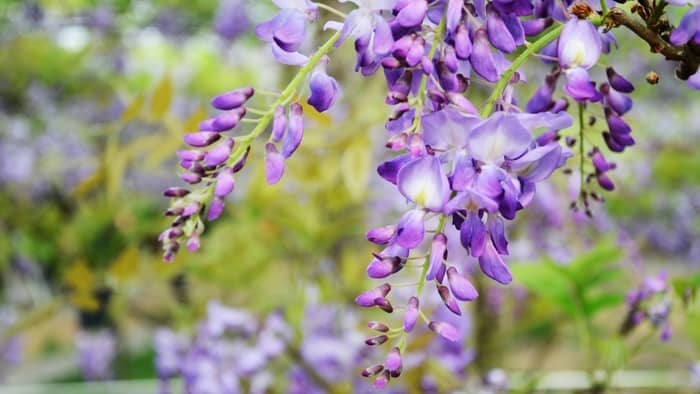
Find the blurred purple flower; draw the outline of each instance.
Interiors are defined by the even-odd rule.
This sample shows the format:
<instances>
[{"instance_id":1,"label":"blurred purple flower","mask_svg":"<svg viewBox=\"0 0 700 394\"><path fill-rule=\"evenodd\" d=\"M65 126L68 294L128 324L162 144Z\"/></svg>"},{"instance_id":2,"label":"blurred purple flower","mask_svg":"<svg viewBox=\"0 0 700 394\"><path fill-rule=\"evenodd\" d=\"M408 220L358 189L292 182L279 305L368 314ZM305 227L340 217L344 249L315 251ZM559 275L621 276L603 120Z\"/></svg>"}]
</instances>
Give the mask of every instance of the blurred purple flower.
<instances>
[{"instance_id":1,"label":"blurred purple flower","mask_svg":"<svg viewBox=\"0 0 700 394\"><path fill-rule=\"evenodd\" d=\"M251 26L251 22L248 13L246 2L242 0L220 0L214 19L214 31L222 38L229 41L233 41L246 32Z\"/></svg>"}]
</instances>

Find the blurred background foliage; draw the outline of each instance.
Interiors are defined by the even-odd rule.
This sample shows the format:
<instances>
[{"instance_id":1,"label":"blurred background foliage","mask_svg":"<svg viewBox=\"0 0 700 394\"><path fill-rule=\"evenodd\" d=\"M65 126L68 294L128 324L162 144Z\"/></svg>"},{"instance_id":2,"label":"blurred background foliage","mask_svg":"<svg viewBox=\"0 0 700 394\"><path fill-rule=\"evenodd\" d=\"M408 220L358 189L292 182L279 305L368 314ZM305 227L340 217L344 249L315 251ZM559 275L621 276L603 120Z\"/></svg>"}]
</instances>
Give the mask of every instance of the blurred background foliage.
<instances>
[{"instance_id":1,"label":"blurred background foliage","mask_svg":"<svg viewBox=\"0 0 700 394\"><path fill-rule=\"evenodd\" d=\"M366 80L351 72L354 59L348 45L332 57L331 72L343 85L342 102L327 116L308 108L305 141L280 184L270 187L263 183L262 150L254 150L224 217L208 228L201 252L180 254L172 264L162 263L157 237L164 226L162 188L177 182L175 152L181 145L181 136L208 115L208 98L243 84L278 90L292 71L279 66L250 33L239 32L222 22L233 18L217 0L68 0L0 1L0 269L2 276L0 340L23 337L22 362L4 360L0 370L9 383L80 381L74 346L76 333L107 327L116 332L120 344L113 374L118 379L154 378L151 331L162 324L190 331L211 299L247 309L259 316L282 310L299 339L310 287L318 290L318 300L350 309L355 295L370 285L363 271L372 247L363 240L366 228L394 221L402 207L374 175L374 169L384 156L382 125L389 111L383 103L382 75ZM538 192L536 207L522 215L512 231L516 285L506 288L481 283L483 296L472 308L473 338L464 345L477 351L476 369L497 367L524 372L530 385L545 371L553 369L684 368L700 357L700 310L694 295L700 285L700 175L698 101L672 77L672 66L643 54L621 33L615 66L638 85L630 120L639 145L621 156L615 176L617 190L595 205L592 220L570 210L569 177L561 174ZM629 338L616 334L625 314L624 295L639 285L644 276L666 271L674 278L672 342L662 345L647 326ZM273 8L272 3L243 1L238 24L262 22ZM661 75L661 85L645 85L643 76L652 69ZM445 375L445 389L461 385L454 376ZM533 60L527 72L534 81L539 68Z\"/></svg>"}]
</instances>

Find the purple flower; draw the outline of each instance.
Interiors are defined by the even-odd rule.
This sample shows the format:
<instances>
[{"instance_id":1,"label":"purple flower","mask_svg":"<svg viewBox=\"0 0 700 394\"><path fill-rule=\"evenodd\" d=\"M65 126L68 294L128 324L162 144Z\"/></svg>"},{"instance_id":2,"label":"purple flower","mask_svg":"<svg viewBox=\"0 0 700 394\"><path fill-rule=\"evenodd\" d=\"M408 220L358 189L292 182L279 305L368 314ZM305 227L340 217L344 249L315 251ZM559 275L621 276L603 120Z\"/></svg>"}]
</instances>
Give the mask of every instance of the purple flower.
<instances>
[{"instance_id":1,"label":"purple flower","mask_svg":"<svg viewBox=\"0 0 700 394\"><path fill-rule=\"evenodd\" d=\"M602 97L601 93L596 90L595 86L595 82L590 81L588 73L584 68L576 67L577 68L568 69L566 72L567 81L564 87L566 93L575 100L580 102L589 101L595 102L600 100Z\"/></svg>"},{"instance_id":2,"label":"purple flower","mask_svg":"<svg viewBox=\"0 0 700 394\"><path fill-rule=\"evenodd\" d=\"M596 64L602 52L603 44L599 33L594 25L587 20L574 17L566 23L558 40L558 55L560 66L566 70L567 82L565 86L566 93L578 101L597 101L602 97L595 89L595 85L589 79L587 70Z\"/></svg>"},{"instance_id":3,"label":"purple flower","mask_svg":"<svg viewBox=\"0 0 700 394\"><path fill-rule=\"evenodd\" d=\"M406 310L404 314L403 323L404 331L408 333L412 331L419 316L419 301L417 297L411 297L408 302Z\"/></svg>"},{"instance_id":4,"label":"purple flower","mask_svg":"<svg viewBox=\"0 0 700 394\"><path fill-rule=\"evenodd\" d=\"M285 165L285 160L283 156L279 153L275 144L271 143L267 143L265 147L266 152L265 157L265 167L266 179L267 183L271 185L276 183L280 180L284 173Z\"/></svg>"},{"instance_id":5,"label":"purple flower","mask_svg":"<svg viewBox=\"0 0 700 394\"><path fill-rule=\"evenodd\" d=\"M284 134L284 137L282 141L282 155L285 159L290 157L296 150L300 144L303 137L304 128L303 109L299 103L293 103L289 109L289 115L287 121L287 128Z\"/></svg>"},{"instance_id":6,"label":"purple flower","mask_svg":"<svg viewBox=\"0 0 700 394\"><path fill-rule=\"evenodd\" d=\"M646 319L656 328L660 328L660 339L665 342L670 338L671 332L671 327L669 322L669 318L671 310L671 297L669 293L669 287L667 275L663 272L656 276L650 276L646 277L638 288L628 293L627 298L627 302L629 309L626 317L620 330L621 334L627 334Z\"/></svg>"},{"instance_id":7,"label":"purple flower","mask_svg":"<svg viewBox=\"0 0 700 394\"><path fill-rule=\"evenodd\" d=\"M314 107L319 112L323 112L329 109L334 103L339 93L339 86L336 80L327 74L326 70L329 58L325 55L318 64L318 65L312 73L310 79L310 88L311 94L308 100L308 104Z\"/></svg>"},{"instance_id":8,"label":"purple flower","mask_svg":"<svg viewBox=\"0 0 700 394\"><path fill-rule=\"evenodd\" d=\"M487 32L483 29L479 29L474 34L472 44L472 48L470 56L470 62L475 72L484 79L490 82L496 82L499 77L499 73L496 62L490 47Z\"/></svg>"},{"instance_id":9,"label":"purple flower","mask_svg":"<svg viewBox=\"0 0 700 394\"><path fill-rule=\"evenodd\" d=\"M617 91L623 93L630 93L634 91L634 87L631 82L615 71L611 66L606 69L606 74L611 87Z\"/></svg>"},{"instance_id":10,"label":"purple flower","mask_svg":"<svg viewBox=\"0 0 700 394\"><path fill-rule=\"evenodd\" d=\"M308 57L298 52L297 51L306 37L306 25L309 21L313 21L317 18L318 10L317 6L309 0L274 0L281 10L271 19L262 23L256 27L255 31L258 37L271 45L273 53L278 61L284 64L291 65L303 65L308 61Z\"/></svg>"},{"instance_id":11,"label":"purple flower","mask_svg":"<svg viewBox=\"0 0 700 394\"><path fill-rule=\"evenodd\" d=\"M384 244L388 243L394 236L396 232L396 225L389 225L383 227L375 228L367 231L366 235L366 239L371 242L377 244Z\"/></svg>"},{"instance_id":12,"label":"purple flower","mask_svg":"<svg viewBox=\"0 0 700 394\"><path fill-rule=\"evenodd\" d=\"M396 16L396 23L405 28L410 28L418 26L423 22L428 9L428 4L427 0L408 0L397 3L396 9L398 12ZM399 4L403 5L400 8Z\"/></svg>"},{"instance_id":13,"label":"purple flower","mask_svg":"<svg viewBox=\"0 0 700 394\"><path fill-rule=\"evenodd\" d=\"M447 271L447 276L450 287L454 296L458 299L462 301L472 301L478 297L478 292L474 287L469 280L459 273L455 267L450 267Z\"/></svg>"},{"instance_id":14,"label":"purple flower","mask_svg":"<svg viewBox=\"0 0 700 394\"><path fill-rule=\"evenodd\" d=\"M447 257L447 240L446 236L442 233L437 233L433 238L431 245L430 260L430 264L429 269L426 275L426 280L432 280L436 278Z\"/></svg>"},{"instance_id":15,"label":"purple flower","mask_svg":"<svg viewBox=\"0 0 700 394\"><path fill-rule=\"evenodd\" d=\"M358 305L364 307L370 307L376 305L376 300L380 298L386 297L391 290L391 286L387 283L385 283L377 287L362 293L356 297L355 302Z\"/></svg>"},{"instance_id":16,"label":"purple flower","mask_svg":"<svg viewBox=\"0 0 700 394\"><path fill-rule=\"evenodd\" d=\"M684 15L679 26L670 34L669 41L675 45L683 45L691 41L696 44L700 44L700 6L695 6L688 10Z\"/></svg>"},{"instance_id":17,"label":"purple flower","mask_svg":"<svg viewBox=\"0 0 700 394\"><path fill-rule=\"evenodd\" d=\"M564 68L575 68L579 67L587 70L594 66L597 62L602 52L602 41L596 28L590 21L573 17L565 25L559 38L558 47L559 64Z\"/></svg>"},{"instance_id":18,"label":"purple flower","mask_svg":"<svg viewBox=\"0 0 700 394\"><path fill-rule=\"evenodd\" d=\"M251 23L246 9L245 2L241 0L222 0L220 3L215 15L214 25L214 29L219 36L227 40L232 41L244 33L249 29Z\"/></svg>"},{"instance_id":19,"label":"purple flower","mask_svg":"<svg viewBox=\"0 0 700 394\"><path fill-rule=\"evenodd\" d=\"M399 348L395 347L389 352L385 364L385 369L389 371L391 375L391 377L395 378L400 376L402 369L402 363L401 354Z\"/></svg>"},{"instance_id":20,"label":"purple flower","mask_svg":"<svg viewBox=\"0 0 700 394\"><path fill-rule=\"evenodd\" d=\"M335 46L339 46L350 36L354 36L359 42L367 44L371 42L373 45L364 49L372 54L382 56L388 54L394 42L390 27L388 23L379 13L384 10L392 10L396 0L338 0L342 2L351 2L358 6L355 10L351 11L342 25L336 22L330 22L326 24L326 28L341 30L341 37Z\"/></svg>"},{"instance_id":21,"label":"purple flower","mask_svg":"<svg viewBox=\"0 0 700 394\"><path fill-rule=\"evenodd\" d=\"M423 220L425 215L424 211L419 209L415 209L407 212L403 215L398 224L395 241L397 245L407 249L411 249L420 245L423 241L425 229Z\"/></svg>"},{"instance_id":22,"label":"purple flower","mask_svg":"<svg viewBox=\"0 0 700 394\"><path fill-rule=\"evenodd\" d=\"M341 2L350 1L359 7L349 13L344 23L334 22L327 22L324 28L342 31L339 39L335 45L340 46L350 35L355 37L355 49L357 53L357 63L356 70L361 70L363 75L369 75L373 73L379 68L382 59L390 53L395 40L388 22L380 15L381 11L394 9L395 0L341 0Z\"/></svg>"},{"instance_id":23,"label":"purple flower","mask_svg":"<svg viewBox=\"0 0 700 394\"><path fill-rule=\"evenodd\" d=\"M692 89L699 90L700 90L700 68L696 73L690 76L687 81L687 86Z\"/></svg>"},{"instance_id":24,"label":"purple flower","mask_svg":"<svg viewBox=\"0 0 700 394\"><path fill-rule=\"evenodd\" d=\"M83 375L86 380L107 380L112 378L112 364L117 352L117 346L115 334L107 329L96 331L79 331L76 337L75 342L78 351L80 368Z\"/></svg>"},{"instance_id":25,"label":"purple flower","mask_svg":"<svg viewBox=\"0 0 700 394\"><path fill-rule=\"evenodd\" d=\"M479 264L482 271L489 277L502 284L509 284L512 280L512 276L507 266L498 252L491 243L487 243L483 254L479 258Z\"/></svg>"},{"instance_id":26,"label":"purple flower","mask_svg":"<svg viewBox=\"0 0 700 394\"><path fill-rule=\"evenodd\" d=\"M449 183L438 158L434 156L424 156L415 159L403 165L397 174L398 186L399 190L403 196L420 207L433 211L439 212L447 201L450 193L449 187Z\"/></svg>"},{"instance_id":27,"label":"purple flower","mask_svg":"<svg viewBox=\"0 0 700 394\"><path fill-rule=\"evenodd\" d=\"M459 333L457 329L451 324L446 322L436 321L431 321L429 324L429 328L442 337L447 340L453 342L457 341L459 337Z\"/></svg>"},{"instance_id":28,"label":"purple flower","mask_svg":"<svg viewBox=\"0 0 700 394\"><path fill-rule=\"evenodd\" d=\"M211 100L212 106L218 109L223 110L230 110L235 109L240 107L244 104L252 97L254 93L254 89L250 87L246 87L218 95Z\"/></svg>"}]
</instances>

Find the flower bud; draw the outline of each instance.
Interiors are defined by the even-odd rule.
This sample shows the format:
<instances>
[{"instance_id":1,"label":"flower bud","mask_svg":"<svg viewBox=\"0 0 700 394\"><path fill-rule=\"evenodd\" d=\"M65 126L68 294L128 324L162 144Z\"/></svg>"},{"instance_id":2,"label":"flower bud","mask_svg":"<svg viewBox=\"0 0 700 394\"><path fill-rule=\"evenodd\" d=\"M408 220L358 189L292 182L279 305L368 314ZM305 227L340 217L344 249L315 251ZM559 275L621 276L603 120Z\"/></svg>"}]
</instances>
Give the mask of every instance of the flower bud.
<instances>
[{"instance_id":1,"label":"flower bud","mask_svg":"<svg viewBox=\"0 0 700 394\"><path fill-rule=\"evenodd\" d=\"M457 302L455 298L452 296L448 287L440 284L436 284L437 289L438 293L443 301L445 305L450 311L459 316L461 316L461 311Z\"/></svg>"},{"instance_id":2,"label":"flower bud","mask_svg":"<svg viewBox=\"0 0 700 394\"><path fill-rule=\"evenodd\" d=\"M614 70L613 67L608 67L606 70L607 77L610 84L616 91L623 93L630 93L634 91L634 85L626 79L621 75Z\"/></svg>"},{"instance_id":3,"label":"flower bud","mask_svg":"<svg viewBox=\"0 0 700 394\"><path fill-rule=\"evenodd\" d=\"M413 327L414 327L419 315L419 301L417 297L414 296L409 299L406 310L404 314L403 324L404 326L404 331L408 333L408 332L412 331Z\"/></svg>"},{"instance_id":4,"label":"flower bud","mask_svg":"<svg viewBox=\"0 0 700 394\"><path fill-rule=\"evenodd\" d=\"M202 178L201 175L194 173L181 173L183 174L179 174L180 178L184 180L186 182L190 184L196 184L200 183Z\"/></svg>"},{"instance_id":5,"label":"flower bud","mask_svg":"<svg viewBox=\"0 0 700 394\"><path fill-rule=\"evenodd\" d=\"M373 321L371 321L367 323L368 327L368 328L381 332L387 332L391 329L385 324L379 322Z\"/></svg>"},{"instance_id":6,"label":"flower bud","mask_svg":"<svg viewBox=\"0 0 700 394\"><path fill-rule=\"evenodd\" d=\"M389 300L383 297L379 297L374 300L374 304L381 309L387 313L392 313L393 311L393 307Z\"/></svg>"},{"instance_id":7,"label":"flower bud","mask_svg":"<svg viewBox=\"0 0 700 394\"><path fill-rule=\"evenodd\" d=\"M384 343L388 340L388 336L382 334L374 337L369 338L364 342L369 346L376 346L380 345Z\"/></svg>"},{"instance_id":8,"label":"flower bud","mask_svg":"<svg viewBox=\"0 0 700 394\"><path fill-rule=\"evenodd\" d=\"M225 205L223 197L215 197L213 200L209 209L207 220L212 221L216 220L223 213L224 205Z\"/></svg>"},{"instance_id":9,"label":"flower bud","mask_svg":"<svg viewBox=\"0 0 700 394\"><path fill-rule=\"evenodd\" d=\"M374 384L375 388L381 388L379 389L386 387L390 380L390 372L386 370L384 370L376 379Z\"/></svg>"},{"instance_id":10,"label":"flower bud","mask_svg":"<svg viewBox=\"0 0 700 394\"><path fill-rule=\"evenodd\" d=\"M400 10L396 16L396 21L401 27L408 28L414 27L419 25L422 23L428 9L428 5L427 0L411 0L407 5Z\"/></svg>"},{"instance_id":11,"label":"flower bud","mask_svg":"<svg viewBox=\"0 0 700 394\"><path fill-rule=\"evenodd\" d=\"M380 227L368 230L366 234L366 239L371 242L379 245L386 244L392 239L396 231L396 225L388 225L386 226Z\"/></svg>"},{"instance_id":12,"label":"flower bud","mask_svg":"<svg viewBox=\"0 0 700 394\"><path fill-rule=\"evenodd\" d=\"M229 138L225 140L210 150L206 155L205 160L205 164L208 166L217 166L225 162L229 157L231 153L232 149L234 145L234 140Z\"/></svg>"},{"instance_id":13,"label":"flower bud","mask_svg":"<svg viewBox=\"0 0 700 394\"><path fill-rule=\"evenodd\" d=\"M386 370L389 371L392 378L396 378L400 376L402 369L402 361L400 351L398 347L393 347L387 356L385 363Z\"/></svg>"},{"instance_id":14,"label":"flower bud","mask_svg":"<svg viewBox=\"0 0 700 394\"><path fill-rule=\"evenodd\" d=\"M214 191L214 195L221 198L225 197L233 191L235 186L235 183L232 171L229 169L224 169L217 177L216 183Z\"/></svg>"},{"instance_id":15,"label":"flower bud","mask_svg":"<svg viewBox=\"0 0 700 394\"><path fill-rule=\"evenodd\" d=\"M285 110L284 106L278 106L275 110L272 125L272 129L271 138L272 142L280 142L283 138L286 127L286 117Z\"/></svg>"},{"instance_id":16,"label":"flower bud","mask_svg":"<svg viewBox=\"0 0 700 394\"><path fill-rule=\"evenodd\" d=\"M450 323L437 321L431 321L429 324L429 328L436 333L442 337L452 342L456 342L459 338L459 334L456 328L452 325Z\"/></svg>"},{"instance_id":17,"label":"flower bud","mask_svg":"<svg viewBox=\"0 0 700 394\"><path fill-rule=\"evenodd\" d=\"M231 110L239 107L252 97L254 93L254 89L250 87L244 87L236 90L221 94L213 98L211 101L212 106L218 109L223 110Z\"/></svg>"},{"instance_id":18,"label":"flower bud","mask_svg":"<svg viewBox=\"0 0 700 394\"><path fill-rule=\"evenodd\" d=\"M367 307L375 306L375 299L382 297L386 297L391 290L391 287L389 283L384 283L384 284L362 293L356 297L355 302L358 306Z\"/></svg>"},{"instance_id":19,"label":"flower bud","mask_svg":"<svg viewBox=\"0 0 700 394\"><path fill-rule=\"evenodd\" d=\"M471 54L472 50L472 42L470 38L468 29L467 29L466 25L462 24L458 26L454 37L455 43L454 42L455 53L458 59L463 60L468 60Z\"/></svg>"},{"instance_id":20,"label":"flower bud","mask_svg":"<svg viewBox=\"0 0 700 394\"><path fill-rule=\"evenodd\" d=\"M478 297L478 292L474 287L469 280L459 273L455 267L450 267L447 271L447 275L449 284L453 295L458 299L464 301L472 301Z\"/></svg>"},{"instance_id":21,"label":"flower bud","mask_svg":"<svg viewBox=\"0 0 700 394\"><path fill-rule=\"evenodd\" d=\"M267 183L271 185L276 183L280 180L284 173L285 165L284 157L277 151L277 147L272 143L266 143L265 165L266 179Z\"/></svg>"},{"instance_id":22,"label":"flower bud","mask_svg":"<svg viewBox=\"0 0 700 394\"><path fill-rule=\"evenodd\" d=\"M308 100L308 104L315 108L319 112L323 112L329 109L334 104L339 92L339 87L337 81L326 73L326 67L329 61L328 57L324 56L321 60L316 68L312 73L310 79L310 88L311 94Z\"/></svg>"},{"instance_id":23,"label":"flower bud","mask_svg":"<svg viewBox=\"0 0 700 394\"><path fill-rule=\"evenodd\" d=\"M303 107L298 103L293 103L289 108L288 126L283 140L282 155L285 159L290 157L296 150L302 141L304 129L303 118Z\"/></svg>"},{"instance_id":24,"label":"flower bud","mask_svg":"<svg viewBox=\"0 0 700 394\"><path fill-rule=\"evenodd\" d=\"M180 198L190 194L190 191L184 188L178 187L170 187L163 192L164 197L176 198Z\"/></svg>"},{"instance_id":25,"label":"flower bud","mask_svg":"<svg viewBox=\"0 0 700 394\"><path fill-rule=\"evenodd\" d=\"M434 280L436 277L441 265L447 257L447 240L446 236L442 233L438 233L434 235L431 245L430 263L428 272L426 276L426 280Z\"/></svg>"},{"instance_id":26,"label":"flower bud","mask_svg":"<svg viewBox=\"0 0 700 394\"><path fill-rule=\"evenodd\" d=\"M184 135L183 139L185 143L191 146L196 147L204 147L208 146L212 144L220 139L220 135L217 132L203 131L201 132L189 133Z\"/></svg>"},{"instance_id":27,"label":"flower bud","mask_svg":"<svg viewBox=\"0 0 700 394\"><path fill-rule=\"evenodd\" d=\"M214 131L220 132L230 130L236 127L241 119L245 116L247 110L243 107L241 107L221 114L214 118L213 125Z\"/></svg>"},{"instance_id":28,"label":"flower bud","mask_svg":"<svg viewBox=\"0 0 700 394\"><path fill-rule=\"evenodd\" d=\"M362 371L362 376L365 377L369 377L374 376L380 373L384 370L384 366L380 364L379 364L368 367Z\"/></svg>"}]
</instances>

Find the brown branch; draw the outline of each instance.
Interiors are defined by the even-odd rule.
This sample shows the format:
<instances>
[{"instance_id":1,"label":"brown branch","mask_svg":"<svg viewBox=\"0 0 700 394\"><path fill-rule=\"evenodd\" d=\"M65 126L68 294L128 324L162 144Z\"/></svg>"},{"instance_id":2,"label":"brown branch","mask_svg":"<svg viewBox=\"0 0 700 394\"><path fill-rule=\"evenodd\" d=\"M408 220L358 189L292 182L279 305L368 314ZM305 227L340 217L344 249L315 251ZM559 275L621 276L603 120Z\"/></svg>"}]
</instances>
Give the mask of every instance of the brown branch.
<instances>
[{"instance_id":1,"label":"brown branch","mask_svg":"<svg viewBox=\"0 0 700 394\"><path fill-rule=\"evenodd\" d=\"M615 7L610 10L607 16L616 26L622 25L626 27L649 44L653 53L661 53L668 60L683 61L687 61L683 48L672 45L664 40L655 32L649 29L645 24L628 14L622 9Z\"/></svg>"}]
</instances>

